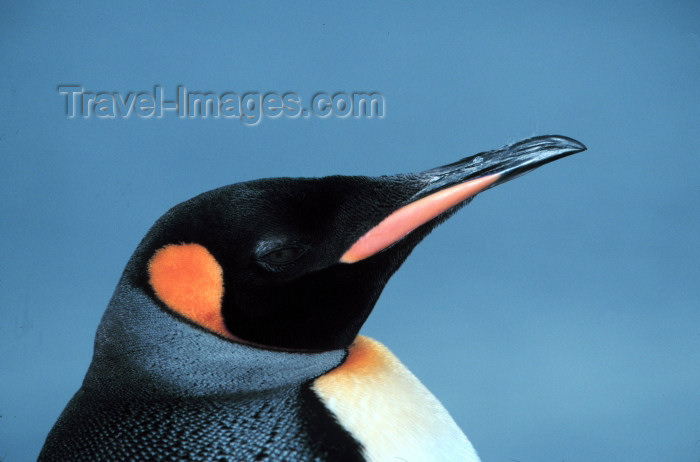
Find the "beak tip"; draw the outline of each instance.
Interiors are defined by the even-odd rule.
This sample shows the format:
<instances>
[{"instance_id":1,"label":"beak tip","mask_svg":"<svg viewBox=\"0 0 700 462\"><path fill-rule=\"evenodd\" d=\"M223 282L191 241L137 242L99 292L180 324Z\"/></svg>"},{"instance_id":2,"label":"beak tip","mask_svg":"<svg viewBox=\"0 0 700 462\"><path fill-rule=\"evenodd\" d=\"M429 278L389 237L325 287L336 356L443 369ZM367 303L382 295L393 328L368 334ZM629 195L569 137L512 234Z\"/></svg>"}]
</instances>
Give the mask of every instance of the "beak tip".
<instances>
[{"instance_id":1,"label":"beak tip","mask_svg":"<svg viewBox=\"0 0 700 462\"><path fill-rule=\"evenodd\" d=\"M555 144L557 144L560 149L564 150L570 154L574 154L588 150L587 147L582 143L572 138L560 135L554 135L552 136L548 136L542 137L547 139Z\"/></svg>"}]
</instances>

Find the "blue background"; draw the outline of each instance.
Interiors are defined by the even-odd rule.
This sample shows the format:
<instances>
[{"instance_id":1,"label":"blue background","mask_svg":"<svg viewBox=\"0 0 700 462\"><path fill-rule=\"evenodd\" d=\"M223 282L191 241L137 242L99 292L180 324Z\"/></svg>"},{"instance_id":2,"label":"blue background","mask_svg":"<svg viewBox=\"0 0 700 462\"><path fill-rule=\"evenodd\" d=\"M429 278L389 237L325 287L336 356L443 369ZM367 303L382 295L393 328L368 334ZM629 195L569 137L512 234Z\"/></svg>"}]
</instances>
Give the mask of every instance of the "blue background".
<instances>
[{"instance_id":1,"label":"blue background","mask_svg":"<svg viewBox=\"0 0 700 462\"><path fill-rule=\"evenodd\" d=\"M584 141L589 151L557 162L482 195L425 240L391 280L363 331L387 344L444 403L486 461L697 461L700 457L700 105L700 2L480 2L417 6L401 2L330 4L325 2L184 4L7 2L0 23L0 150L2 235L0 253L0 459L10 461L35 458L51 425L78 386L90 360L94 332L128 257L155 219L172 205L213 187L259 177L346 174L375 175L422 170L537 134L562 134ZM67 118L59 84L79 84L87 91L148 92L157 84L174 97L177 85L208 92L295 92L307 100L317 92L377 91L387 100L384 119L296 118L264 119L254 128L232 119L126 118Z\"/></svg>"}]
</instances>

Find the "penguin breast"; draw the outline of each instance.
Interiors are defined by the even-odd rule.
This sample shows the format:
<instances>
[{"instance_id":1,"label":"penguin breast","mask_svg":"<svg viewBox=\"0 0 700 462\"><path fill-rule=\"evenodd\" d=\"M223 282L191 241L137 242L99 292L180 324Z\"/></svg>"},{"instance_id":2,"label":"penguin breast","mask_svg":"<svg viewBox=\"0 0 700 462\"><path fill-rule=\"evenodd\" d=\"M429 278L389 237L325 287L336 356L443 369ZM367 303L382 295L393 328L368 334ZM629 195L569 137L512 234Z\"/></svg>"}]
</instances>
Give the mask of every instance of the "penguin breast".
<instances>
[{"instance_id":1,"label":"penguin breast","mask_svg":"<svg viewBox=\"0 0 700 462\"><path fill-rule=\"evenodd\" d=\"M337 421L363 446L365 459L372 462L402 460L409 461L436 462L452 461L479 462L478 457L470 442L435 396L382 344L368 337L358 336L350 348L347 359L340 366L315 380L312 388L327 408L333 413Z\"/></svg>"}]
</instances>

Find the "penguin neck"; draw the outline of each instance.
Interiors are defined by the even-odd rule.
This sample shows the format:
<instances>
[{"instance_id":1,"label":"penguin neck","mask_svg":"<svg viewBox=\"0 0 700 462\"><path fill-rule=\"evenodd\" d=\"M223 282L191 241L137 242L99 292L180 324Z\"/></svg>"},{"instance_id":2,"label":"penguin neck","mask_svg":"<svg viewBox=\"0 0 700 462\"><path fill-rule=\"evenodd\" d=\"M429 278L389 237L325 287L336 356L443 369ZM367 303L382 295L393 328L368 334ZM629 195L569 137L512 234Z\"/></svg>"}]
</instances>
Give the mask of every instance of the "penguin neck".
<instances>
[{"instance_id":1,"label":"penguin neck","mask_svg":"<svg viewBox=\"0 0 700 462\"><path fill-rule=\"evenodd\" d=\"M227 340L193 326L166 312L138 287L134 287L126 278L122 278L98 328L93 359L82 387L97 389L103 394L116 398L162 399L167 396L178 398L240 397L244 395L271 393L295 389L336 367L343 361L347 353L342 349L318 353L300 353L265 350Z\"/></svg>"}]
</instances>

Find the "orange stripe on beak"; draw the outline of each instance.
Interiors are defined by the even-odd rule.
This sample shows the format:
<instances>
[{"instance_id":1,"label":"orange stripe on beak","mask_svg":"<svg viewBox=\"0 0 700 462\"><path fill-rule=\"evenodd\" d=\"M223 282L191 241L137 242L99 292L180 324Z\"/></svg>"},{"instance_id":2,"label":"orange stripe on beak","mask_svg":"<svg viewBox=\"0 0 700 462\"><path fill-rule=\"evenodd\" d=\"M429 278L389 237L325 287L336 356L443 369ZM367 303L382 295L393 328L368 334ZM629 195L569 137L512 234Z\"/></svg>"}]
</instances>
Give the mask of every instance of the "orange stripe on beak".
<instances>
[{"instance_id":1,"label":"orange stripe on beak","mask_svg":"<svg viewBox=\"0 0 700 462\"><path fill-rule=\"evenodd\" d=\"M340 262L347 263L354 263L369 257L392 245L414 230L447 210L472 197L490 186L499 179L500 174L493 174L461 183L439 191L408 204L396 210L356 241L341 257Z\"/></svg>"}]
</instances>

